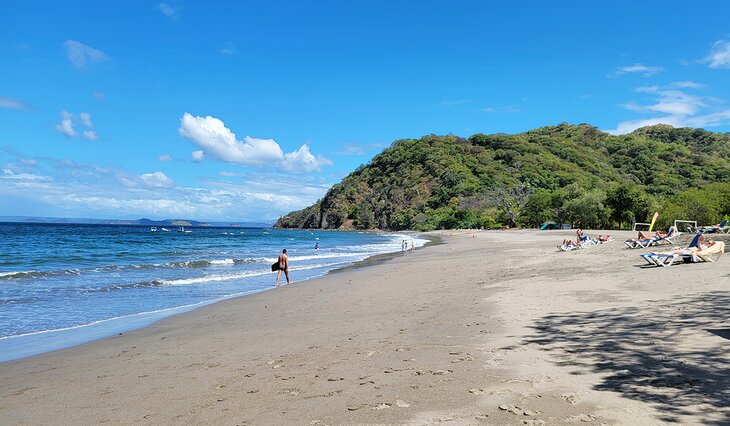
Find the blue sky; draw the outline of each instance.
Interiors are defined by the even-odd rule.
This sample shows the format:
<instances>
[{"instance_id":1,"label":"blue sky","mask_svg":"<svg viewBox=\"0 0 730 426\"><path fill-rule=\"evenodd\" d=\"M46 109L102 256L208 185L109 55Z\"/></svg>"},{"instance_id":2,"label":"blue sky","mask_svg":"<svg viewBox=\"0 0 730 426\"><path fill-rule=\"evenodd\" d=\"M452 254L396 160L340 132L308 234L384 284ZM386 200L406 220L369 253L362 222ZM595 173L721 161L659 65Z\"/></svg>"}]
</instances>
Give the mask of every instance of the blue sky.
<instances>
[{"instance_id":1,"label":"blue sky","mask_svg":"<svg viewBox=\"0 0 730 426\"><path fill-rule=\"evenodd\" d=\"M513 133L562 122L589 123L614 133L626 133L643 125L661 123L730 132L730 3L711 1L584 2L388 1L197 2L192 1L54 2L32 1L2 1L0 17L0 215L21 215L106 218L184 218L214 221L265 220L301 208L319 199L329 187L397 139L436 134Z\"/></svg>"}]
</instances>

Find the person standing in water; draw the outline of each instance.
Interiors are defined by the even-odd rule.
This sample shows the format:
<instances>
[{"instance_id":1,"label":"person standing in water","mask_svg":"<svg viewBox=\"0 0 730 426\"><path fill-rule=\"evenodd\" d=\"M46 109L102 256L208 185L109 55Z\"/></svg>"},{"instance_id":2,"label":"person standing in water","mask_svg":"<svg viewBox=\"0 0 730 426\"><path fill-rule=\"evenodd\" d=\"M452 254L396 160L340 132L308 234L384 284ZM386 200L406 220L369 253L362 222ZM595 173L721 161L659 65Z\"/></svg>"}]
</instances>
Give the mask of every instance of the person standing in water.
<instances>
[{"instance_id":1,"label":"person standing in water","mask_svg":"<svg viewBox=\"0 0 730 426\"><path fill-rule=\"evenodd\" d=\"M282 271L284 272L287 282L287 284L290 284L290 279L288 273L288 257L286 254L286 249L283 249L282 253L278 257L279 264L279 268L276 279L276 286L279 287L279 281Z\"/></svg>"},{"instance_id":2,"label":"person standing in water","mask_svg":"<svg viewBox=\"0 0 730 426\"><path fill-rule=\"evenodd\" d=\"M412 253L415 249L415 241L413 240L411 240L411 251Z\"/></svg>"}]
</instances>

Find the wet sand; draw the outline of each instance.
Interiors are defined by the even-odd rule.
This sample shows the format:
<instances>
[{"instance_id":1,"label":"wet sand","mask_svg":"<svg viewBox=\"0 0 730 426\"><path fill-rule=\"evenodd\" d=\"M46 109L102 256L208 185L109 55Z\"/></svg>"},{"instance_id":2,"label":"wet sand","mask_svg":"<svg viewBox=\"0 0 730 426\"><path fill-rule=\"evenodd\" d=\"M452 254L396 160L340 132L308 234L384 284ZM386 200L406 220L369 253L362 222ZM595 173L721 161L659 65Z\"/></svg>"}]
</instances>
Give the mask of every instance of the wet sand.
<instances>
[{"instance_id":1,"label":"wet sand","mask_svg":"<svg viewBox=\"0 0 730 426\"><path fill-rule=\"evenodd\" d=\"M471 233L444 233L442 243L369 266L349 270L255 295L229 300L159 322L147 328L78 347L0 364L0 424L80 424L103 423L190 424L489 424L723 424L730 422L730 324L730 271L727 257L716 263L679 265L667 268L645 268L637 250L627 250L621 241L634 233L617 233L618 241L564 254L554 248L571 231L491 231Z\"/></svg>"}]
</instances>

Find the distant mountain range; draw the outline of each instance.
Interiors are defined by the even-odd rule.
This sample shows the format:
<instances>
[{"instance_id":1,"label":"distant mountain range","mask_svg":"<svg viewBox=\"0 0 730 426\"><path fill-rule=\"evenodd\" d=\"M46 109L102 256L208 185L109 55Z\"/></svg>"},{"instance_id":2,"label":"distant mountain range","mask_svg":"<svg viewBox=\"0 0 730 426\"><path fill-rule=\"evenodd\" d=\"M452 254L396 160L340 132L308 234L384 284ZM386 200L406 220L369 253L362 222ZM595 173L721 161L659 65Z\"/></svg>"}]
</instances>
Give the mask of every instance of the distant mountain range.
<instances>
[{"instance_id":1,"label":"distant mountain range","mask_svg":"<svg viewBox=\"0 0 730 426\"><path fill-rule=\"evenodd\" d=\"M83 224L149 226L177 226L200 227L238 227L261 228L271 227L274 221L254 222L203 222L185 219L173 219L155 220L144 218L134 220L114 219L67 218L49 217L11 216L0 216L0 222L40 223L73 224Z\"/></svg>"}]
</instances>

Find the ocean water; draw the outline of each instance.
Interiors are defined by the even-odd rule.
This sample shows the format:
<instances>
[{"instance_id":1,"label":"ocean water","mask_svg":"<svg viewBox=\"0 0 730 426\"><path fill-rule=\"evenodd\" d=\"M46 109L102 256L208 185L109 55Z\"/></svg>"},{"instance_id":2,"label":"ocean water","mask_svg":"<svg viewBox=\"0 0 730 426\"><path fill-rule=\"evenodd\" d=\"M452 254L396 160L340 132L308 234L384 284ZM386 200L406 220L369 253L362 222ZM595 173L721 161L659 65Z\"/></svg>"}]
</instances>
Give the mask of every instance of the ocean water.
<instances>
[{"instance_id":1,"label":"ocean water","mask_svg":"<svg viewBox=\"0 0 730 426\"><path fill-rule=\"evenodd\" d=\"M188 228L189 232L165 231L160 227L153 233L150 227L89 225L0 223L0 362L70 346L147 325L161 318L220 300L273 288L276 274L270 268L284 247L290 259L290 276L295 283L318 276L376 254L401 251L402 235L369 233L263 229L257 228ZM422 246L426 240L415 239L416 246ZM287 282L282 274L280 284Z\"/></svg>"}]
</instances>

